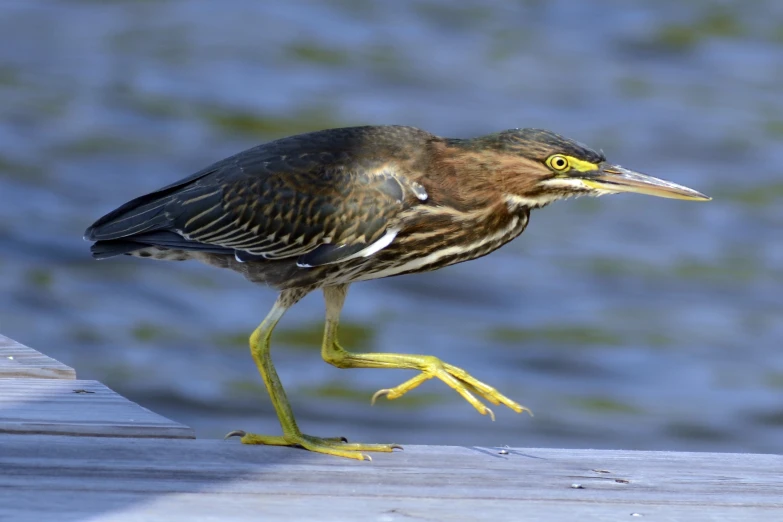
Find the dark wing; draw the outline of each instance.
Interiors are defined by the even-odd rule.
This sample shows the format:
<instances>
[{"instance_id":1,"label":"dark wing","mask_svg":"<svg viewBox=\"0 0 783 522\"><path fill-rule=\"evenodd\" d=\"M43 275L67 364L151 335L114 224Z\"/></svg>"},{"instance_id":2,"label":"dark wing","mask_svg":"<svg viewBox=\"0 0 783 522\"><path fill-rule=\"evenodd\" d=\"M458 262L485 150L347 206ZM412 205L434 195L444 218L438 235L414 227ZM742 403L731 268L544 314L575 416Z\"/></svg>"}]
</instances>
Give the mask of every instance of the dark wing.
<instances>
[{"instance_id":1,"label":"dark wing","mask_svg":"<svg viewBox=\"0 0 783 522\"><path fill-rule=\"evenodd\" d=\"M370 255L391 243L397 231L393 227L397 215L405 208L426 199L424 188L399 173L394 165L355 156L345 152L302 152L284 142L273 142L238 154L168 187L133 200L100 219L86 231L85 239L94 240L93 252L96 257L107 257L128 251L134 243L177 249L232 254L239 260L296 258L301 266L313 266L341 261L361 255ZM122 243L114 249L108 242Z\"/></svg>"},{"instance_id":2,"label":"dark wing","mask_svg":"<svg viewBox=\"0 0 783 522\"><path fill-rule=\"evenodd\" d=\"M216 164L193 175L156 191L134 199L105 215L98 220L85 231L84 239L93 241L115 239L132 236L147 230L157 230L164 227L168 220L164 210L165 206L178 191L185 191L198 190L196 183L208 176L215 173L220 164Z\"/></svg>"}]
</instances>

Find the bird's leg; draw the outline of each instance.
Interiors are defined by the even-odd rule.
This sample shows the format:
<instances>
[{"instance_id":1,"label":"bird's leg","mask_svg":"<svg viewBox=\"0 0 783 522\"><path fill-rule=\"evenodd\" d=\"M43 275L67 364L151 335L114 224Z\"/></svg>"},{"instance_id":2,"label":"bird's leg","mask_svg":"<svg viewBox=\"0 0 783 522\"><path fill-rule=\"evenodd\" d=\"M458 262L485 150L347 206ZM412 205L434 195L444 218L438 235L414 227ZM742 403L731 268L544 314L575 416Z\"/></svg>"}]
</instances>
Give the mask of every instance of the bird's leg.
<instances>
[{"instance_id":1,"label":"bird's leg","mask_svg":"<svg viewBox=\"0 0 783 522\"><path fill-rule=\"evenodd\" d=\"M282 291L271 311L250 337L250 345L251 353L266 387L282 428L283 436L259 435L238 430L230 433L225 437L240 436L242 443L284 446L297 446L313 451L337 456L362 460L372 460L369 456L363 454L364 451L373 451L390 452L399 447L395 445L369 444L348 444L344 438L320 438L303 434L298 427L284 390L270 357L270 340L273 329L287 310L307 294L308 290L300 289Z\"/></svg>"},{"instance_id":2,"label":"bird's leg","mask_svg":"<svg viewBox=\"0 0 783 522\"><path fill-rule=\"evenodd\" d=\"M531 411L501 394L494 388L474 378L463 369L444 362L433 356L391 353L352 353L341 347L337 339L339 319L349 285L341 285L323 288L326 305L326 323L322 349L322 355L325 361L339 368L387 368L419 370L421 373L394 388L380 390L373 395L373 404L378 397L383 396L390 400L398 398L431 378L438 378L456 391L479 412L484 415L489 415L494 420L494 413L476 397L476 395L495 405L504 405L519 413Z\"/></svg>"}]
</instances>

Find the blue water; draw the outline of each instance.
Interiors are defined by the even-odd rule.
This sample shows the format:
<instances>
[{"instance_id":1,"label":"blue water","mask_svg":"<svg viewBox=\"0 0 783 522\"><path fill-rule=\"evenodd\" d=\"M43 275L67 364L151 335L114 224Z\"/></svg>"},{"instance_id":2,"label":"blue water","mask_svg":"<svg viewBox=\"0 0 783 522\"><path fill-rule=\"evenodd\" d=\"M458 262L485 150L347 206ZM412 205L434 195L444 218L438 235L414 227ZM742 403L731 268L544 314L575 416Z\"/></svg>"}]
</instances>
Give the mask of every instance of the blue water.
<instances>
[{"instance_id":1,"label":"blue water","mask_svg":"<svg viewBox=\"0 0 783 522\"><path fill-rule=\"evenodd\" d=\"M411 377L403 371L338 370L322 362L316 347L324 308L319 294L307 297L283 320L273 356L303 428L310 433L377 442L783 452L783 2L738 2L505 1L289 2L172 0L162 2L10 0L0 8L0 332L74 366L81 378L97 379L155 411L195 427L200 437L217 437L235 428L275 433L280 430L243 340L272 306L274 291L250 285L237 275L192 263L162 263L133 259L93 262L80 234L96 218L129 199L176 180L220 158L265 140L318 128L374 123L415 125L442 135L464 137L520 126L546 127L604 150L611 161L693 187L715 197L705 205L629 195L563 202L534 213L524 236L486 258L428 274L363 283L352 287L344 314L349 348L434 354L464 368L535 411L533 419L496 408L496 423L480 416L443 383L430 382L403 399L369 406L371 393Z\"/></svg>"}]
</instances>

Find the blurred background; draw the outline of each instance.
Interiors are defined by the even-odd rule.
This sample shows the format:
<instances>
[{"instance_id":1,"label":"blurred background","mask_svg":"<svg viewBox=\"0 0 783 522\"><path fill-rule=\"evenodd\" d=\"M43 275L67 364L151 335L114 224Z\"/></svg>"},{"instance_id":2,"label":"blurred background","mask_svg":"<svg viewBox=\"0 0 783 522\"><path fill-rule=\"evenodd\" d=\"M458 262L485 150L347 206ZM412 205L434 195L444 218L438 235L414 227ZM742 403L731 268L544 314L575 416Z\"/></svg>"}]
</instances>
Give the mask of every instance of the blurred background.
<instances>
[{"instance_id":1,"label":"blurred background","mask_svg":"<svg viewBox=\"0 0 783 522\"><path fill-rule=\"evenodd\" d=\"M436 272L353 285L343 317L342 343L353 349L433 354L464 368L535 411L534 418L497 408L493 424L440 382L430 382L400 400L368 403L374 390L402 383L411 373L379 370L339 370L324 363L318 354L324 308L320 293L311 295L289 313L276 332L273 356L303 430L309 433L372 442L669 450L783 452L783 3L774 0L670 1L345 0L276 2L251 0L86 1L4 0L0 8L0 332L75 367L81 379L96 379L152 410L194 427L200 437L219 437L233 428L278 434L279 427L247 348L247 337L271 307L276 292L249 283L236 274L192 263L165 263L126 258L95 263L80 235L92 221L125 201L186 176L212 162L260 142L310 130L361 124L408 124L451 137L467 137L514 127L545 127L604 150L611 161L702 190L715 198L706 205L628 195L563 202L535 212L524 235L491 256Z\"/></svg>"}]
</instances>

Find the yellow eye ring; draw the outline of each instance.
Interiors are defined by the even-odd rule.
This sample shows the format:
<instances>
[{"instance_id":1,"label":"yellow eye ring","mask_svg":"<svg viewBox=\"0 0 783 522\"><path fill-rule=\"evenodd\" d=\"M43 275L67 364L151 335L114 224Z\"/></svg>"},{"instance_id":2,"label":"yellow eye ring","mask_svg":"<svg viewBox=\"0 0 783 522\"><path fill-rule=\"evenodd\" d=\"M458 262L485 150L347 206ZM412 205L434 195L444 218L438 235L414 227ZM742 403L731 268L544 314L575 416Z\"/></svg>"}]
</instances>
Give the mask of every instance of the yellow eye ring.
<instances>
[{"instance_id":1,"label":"yellow eye ring","mask_svg":"<svg viewBox=\"0 0 783 522\"><path fill-rule=\"evenodd\" d=\"M559 172L563 172L569 168L569 163L568 159L564 156L559 154L551 156L546 160L546 164L552 169Z\"/></svg>"}]
</instances>

